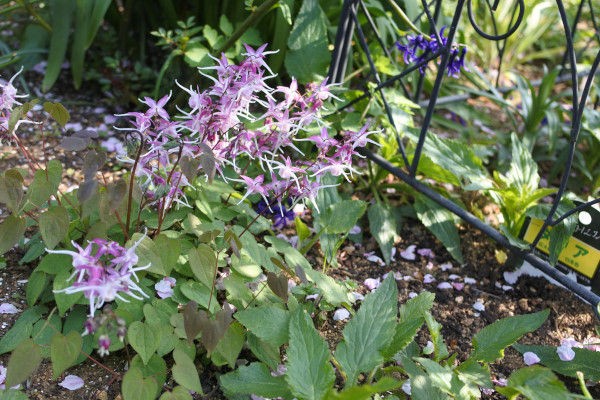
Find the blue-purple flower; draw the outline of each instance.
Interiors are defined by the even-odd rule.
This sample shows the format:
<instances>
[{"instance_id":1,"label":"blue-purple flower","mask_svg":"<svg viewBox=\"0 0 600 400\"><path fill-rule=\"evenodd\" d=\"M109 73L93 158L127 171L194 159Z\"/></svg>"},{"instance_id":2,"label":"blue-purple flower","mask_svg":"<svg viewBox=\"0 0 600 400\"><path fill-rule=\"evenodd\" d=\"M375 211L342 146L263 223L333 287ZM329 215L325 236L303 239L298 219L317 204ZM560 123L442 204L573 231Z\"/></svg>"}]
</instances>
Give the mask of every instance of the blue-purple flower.
<instances>
[{"instance_id":1,"label":"blue-purple flower","mask_svg":"<svg viewBox=\"0 0 600 400\"><path fill-rule=\"evenodd\" d=\"M447 46L448 38L443 36L445 26L440 31L441 44L434 33L428 38L422 35L408 35L406 38L406 45L400 42L396 42L396 46L403 55L404 64L418 64L424 61L429 54L434 54L439 52L441 48ZM466 46L453 45L450 50L449 60L446 71L448 76L458 77L461 69L466 69L465 64L465 58L467 51ZM418 67L421 74L425 73L426 63Z\"/></svg>"}]
</instances>

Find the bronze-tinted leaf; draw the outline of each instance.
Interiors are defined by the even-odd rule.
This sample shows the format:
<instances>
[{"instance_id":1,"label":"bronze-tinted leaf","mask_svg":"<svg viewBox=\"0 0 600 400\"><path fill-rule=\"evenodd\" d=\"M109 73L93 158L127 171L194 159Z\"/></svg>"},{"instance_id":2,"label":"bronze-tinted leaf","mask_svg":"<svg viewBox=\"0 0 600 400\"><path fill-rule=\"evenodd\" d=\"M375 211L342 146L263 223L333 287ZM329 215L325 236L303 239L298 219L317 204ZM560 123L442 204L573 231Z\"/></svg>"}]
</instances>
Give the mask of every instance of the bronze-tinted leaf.
<instances>
[{"instance_id":1,"label":"bronze-tinted leaf","mask_svg":"<svg viewBox=\"0 0 600 400\"><path fill-rule=\"evenodd\" d=\"M197 177L200 164L200 160L195 158L191 158L188 156L183 156L179 164L183 173L189 182L193 182L193 180Z\"/></svg>"},{"instance_id":2,"label":"bronze-tinted leaf","mask_svg":"<svg viewBox=\"0 0 600 400\"><path fill-rule=\"evenodd\" d=\"M81 151L87 148L88 144L90 143L90 139L86 138L78 137L76 135L63 137L60 143L60 148L61 146L64 150L71 151Z\"/></svg>"},{"instance_id":3,"label":"bronze-tinted leaf","mask_svg":"<svg viewBox=\"0 0 600 400\"><path fill-rule=\"evenodd\" d=\"M201 322L201 329L202 335L201 340L209 355L216 347L225 334L229 326L233 320L232 315L233 315L233 311L229 305L225 303L222 309L217 312L214 320L209 318L207 313L204 311L200 311L199 315Z\"/></svg>"},{"instance_id":4,"label":"bronze-tinted leaf","mask_svg":"<svg viewBox=\"0 0 600 400\"><path fill-rule=\"evenodd\" d=\"M206 144L202 143L200 146L203 152L199 157L202 167L208 178L210 184L214 178L216 171L216 161L212 149Z\"/></svg>"},{"instance_id":5,"label":"bronze-tinted leaf","mask_svg":"<svg viewBox=\"0 0 600 400\"><path fill-rule=\"evenodd\" d=\"M280 258L276 257L271 257L270 259L273 264L274 264L283 271L287 273L288 275L293 276L294 276L294 271L291 270Z\"/></svg>"},{"instance_id":6,"label":"bronze-tinted leaf","mask_svg":"<svg viewBox=\"0 0 600 400\"><path fill-rule=\"evenodd\" d=\"M267 284L270 289L279 297L286 303L288 299L288 279L285 274L281 274L277 275L271 272L267 271L266 273L267 277Z\"/></svg>"},{"instance_id":7,"label":"bronze-tinted leaf","mask_svg":"<svg viewBox=\"0 0 600 400\"><path fill-rule=\"evenodd\" d=\"M20 207L24 196L23 187L23 178L19 172L15 169L11 169L5 172L4 176L0 176L0 203L5 203L11 211L16 212Z\"/></svg>"},{"instance_id":8,"label":"bronze-tinted leaf","mask_svg":"<svg viewBox=\"0 0 600 400\"><path fill-rule=\"evenodd\" d=\"M295 268L296 276L298 276L300 279L302 283L307 283L308 281L306 274L302 267L297 265Z\"/></svg>"},{"instance_id":9,"label":"bronze-tinted leaf","mask_svg":"<svg viewBox=\"0 0 600 400\"><path fill-rule=\"evenodd\" d=\"M106 155L102 152L97 152L94 150L88 152L84 158L83 165L83 173L86 180L93 179L96 173L104 164L106 159Z\"/></svg>"},{"instance_id":10,"label":"bronze-tinted leaf","mask_svg":"<svg viewBox=\"0 0 600 400\"><path fill-rule=\"evenodd\" d=\"M113 211L119 207L124 199L127 192L127 184L124 180L120 179L115 181L108 185L107 189L108 199L108 205L110 210Z\"/></svg>"},{"instance_id":11,"label":"bronze-tinted leaf","mask_svg":"<svg viewBox=\"0 0 600 400\"><path fill-rule=\"evenodd\" d=\"M233 253L236 257L241 258L240 250L242 249L242 244L239 238L235 232L231 230L229 230L225 232L224 237L225 240L229 245Z\"/></svg>"},{"instance_id":12,"label":"bronze-tinted leaf","mask_svg":"<svg viewBox=\"0 0 600 400\"><path fill-rule=\"evenodd\" d=\"M189 342L192 343L194 339L201 331L202 321L199 314L197 310L197 303L193 301L189 301L186 305L183 312L184 322L184 328Z\"/></svg>"},{"instance_id":13,"label":"bronze-tinted leaf","mask_svg":"<svg viewBox=\"0 0 600 400\"><path fill-rule=\"evenodd\" d=\"M82 203L89 199L93 196L97 189L97 182L93 179L89 179L91 180L87 180L81 184L77 192L78 200Z\"/></svg>"}]
</instances>

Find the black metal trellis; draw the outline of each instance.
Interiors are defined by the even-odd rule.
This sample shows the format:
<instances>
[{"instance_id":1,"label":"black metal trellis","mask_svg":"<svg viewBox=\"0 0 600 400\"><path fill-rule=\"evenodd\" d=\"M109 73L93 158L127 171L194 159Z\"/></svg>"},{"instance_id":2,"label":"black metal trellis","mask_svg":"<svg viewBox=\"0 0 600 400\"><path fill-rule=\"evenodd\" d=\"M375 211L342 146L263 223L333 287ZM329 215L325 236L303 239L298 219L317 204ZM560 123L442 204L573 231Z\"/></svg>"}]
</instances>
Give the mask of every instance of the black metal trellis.
<instances>
[{"instance_id":1,"label":"black metal trellis","mask_svg":"<svg viewBox=\"0 0 600 400\"><path fill-rule=\"evenodd\" d=\"M599 315L600 296L581 284L572 280L536 254L534 250L546 231L571 215L594 204L600 203L600 198L589 201L561 215L557 213L560 201L564 197L572 166L582 122L583 111L591 90L594 77L599 73L600 49L596 55L589 70L582 72L577 69L577 56L574 45L575 29L583 14L590 17L594 33L584 48L589 49L591 40L596 40L600 48L600 29L591 0L581 0L573 21L569 22L562 0L556 0L556 7L565 32L566 51L562 60L560 80L570 81L572 93L570 137L562 178L550 210L541 229L528 249L523 249L512 244L504 235L452 201L432 189L417 178L418 165L436 106L455 101L465 100L471 95L458 95L440 98L440 89L444 79L458 25L465 11L471 25L480 36L496 44L500 60L498 69L502 68L502 59L504 55L507 38L517 31L523 20L526 5L524 0L516 0L510 25L506 32L499 32L494 15L500 0L479 0L486 5L493 21L490 32L479 26L473 11L473 0L458 0L455 4L455 11L447 31L447 44L442 47L436 23L440 13L442 0L422 1L423 14L416 19L426 16L431 34L435 35L440 45L437 51L427 54L420 62L408 66L398 75L382 81L371 55L364 30L370 28L385 53L389 56L372 18L362 0L344 0L329 75L331 83L341 83L344 79L353 39L357 42L365 56L370 68L369 78L375 82L374 91L379 94L390 122L395 129L390 106L382 89L398 83L406 96L426 109L412 161L408 159L401 137L396 136L404 167L400 168L367 149L360 150L362 154L412 187L489 236L516 256L525 260L594 306L594 311ZM419 74L413 96L402 80L435 58L439 58L437 73L427 101L420 101L424 77ZM373 94L365 90L364 94L343 106L342 110ZM367 22L361 25L359 15ZM586 15L585 7L589 9Z\"/></svg>"}]
</instances>

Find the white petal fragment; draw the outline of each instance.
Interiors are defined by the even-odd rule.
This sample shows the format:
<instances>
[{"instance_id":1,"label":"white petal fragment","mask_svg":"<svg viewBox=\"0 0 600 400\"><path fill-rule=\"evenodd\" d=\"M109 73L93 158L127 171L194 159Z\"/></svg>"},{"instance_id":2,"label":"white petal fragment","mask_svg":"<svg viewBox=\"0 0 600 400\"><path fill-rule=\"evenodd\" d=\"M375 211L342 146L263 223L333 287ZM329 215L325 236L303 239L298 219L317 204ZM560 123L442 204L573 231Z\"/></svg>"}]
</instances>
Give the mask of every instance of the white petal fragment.
<instances>
[{"instance_id":1,"label":"white petal fragment","mask_svg":"<svg viewBox=\"0 0 600 400\"><path fill-rule=\"evenodd\" d=\"M59 383L59 387L60 386L71 391L79 389L84 386L84 382L83 379L75 375L67 375L63 381Z\"/></svg>"}]
</instances>

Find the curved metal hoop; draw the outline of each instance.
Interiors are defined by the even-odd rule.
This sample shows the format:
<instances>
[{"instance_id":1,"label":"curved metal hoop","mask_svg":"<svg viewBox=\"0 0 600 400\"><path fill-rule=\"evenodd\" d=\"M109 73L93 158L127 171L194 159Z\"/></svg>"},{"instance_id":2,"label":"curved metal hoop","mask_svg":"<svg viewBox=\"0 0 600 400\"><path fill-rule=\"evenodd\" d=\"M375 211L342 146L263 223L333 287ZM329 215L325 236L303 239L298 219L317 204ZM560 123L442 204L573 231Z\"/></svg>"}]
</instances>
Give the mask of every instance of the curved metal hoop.
<instances>
[{"instance_id":1,"label":"curved metal hoop","mask_svg":"<svg viewBox=\"0 0 600 400\"><path fill-rule=\"evenodd\" d=\"M477 23L473 14L472 7L472 0L467 0L467 8L468 12L469 20L471 24L474 29L478 34L486 39L496 41L504 40L513 34L519 27L522 22L524 17L525 7L524 0L517 0L519 11L517 19L513 25L509 29L506 33L498 35L492 35L484 31ZM492 13L497 6L497 1L492 8Z\"/></svg>"}]
</instances>

